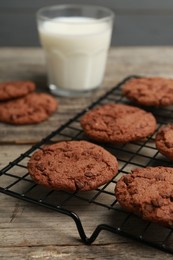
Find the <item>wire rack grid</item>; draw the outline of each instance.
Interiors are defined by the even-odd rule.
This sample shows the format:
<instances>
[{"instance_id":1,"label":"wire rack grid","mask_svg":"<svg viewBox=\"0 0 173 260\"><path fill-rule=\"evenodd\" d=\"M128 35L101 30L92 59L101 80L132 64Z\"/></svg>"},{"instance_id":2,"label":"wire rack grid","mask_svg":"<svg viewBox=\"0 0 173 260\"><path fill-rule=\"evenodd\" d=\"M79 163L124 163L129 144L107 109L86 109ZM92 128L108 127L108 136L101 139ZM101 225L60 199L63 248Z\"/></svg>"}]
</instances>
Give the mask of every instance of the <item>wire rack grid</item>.
<instances>
[{"instance_id":1,"label":"wire rack grid","mask_svg":"<svg viewBox=\"0 0 173 260\"><path fill-rule=\"evenodd\" d=\"M101 231L105 230L132 238L167 252L173 253L173 230L170 228L163 227L156 224L144 221L138 217L123 210L119 205L115 197L114 190L117 181L123 174L127 174L133 169L138 167L155 166L162 165L172 167L173 164L158 152L155 146L155 136L160 127L164 124L173 123L173 106L165 108L152 108L148 107L147 110L152 112L155 116L158 124L157 129L153 135L146 139L139 142L132 142L128 144L116 145L104 144L100 144L117 157L119 164L119 170L118 175L106 184L91 192L76 192L72 193L63 191L50 190L42 187L31 180L27 170L27 163L32 154L38 149L42 149L42 146L63 140L88 140L82 130L80 123L80 117L87 111L98 105L109 103L120 103L129 104L129 102L121 93L121 89L124 83L135 76L130 76L125 79L92 104L87 108L79 113L65 124L58 129L54 131L6 166L0 172L0 192L50 209L66 215L72 218L76 225L77 230L82 241L87 244L93 243L96 239ZM84 224L81 217L77 212L76 208L70 208L75 200L87 207L90 206L93 211L95 206L100 207L105 210L106 214L105 223L99 223L93 230L92 234L88 237L85 231ZM112 220L109 222L109 215Z\"/></svg>"}]
</instances>

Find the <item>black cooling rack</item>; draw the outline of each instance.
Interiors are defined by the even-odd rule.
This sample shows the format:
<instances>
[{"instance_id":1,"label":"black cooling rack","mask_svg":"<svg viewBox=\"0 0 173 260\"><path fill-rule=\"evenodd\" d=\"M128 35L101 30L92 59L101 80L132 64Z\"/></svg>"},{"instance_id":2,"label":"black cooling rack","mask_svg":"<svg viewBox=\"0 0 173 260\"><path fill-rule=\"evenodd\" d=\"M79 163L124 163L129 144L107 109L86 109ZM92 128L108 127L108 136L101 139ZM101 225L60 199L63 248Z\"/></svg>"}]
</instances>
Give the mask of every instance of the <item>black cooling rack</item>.
<instances>
[{"instance_id":1,"label":"black cooling rack","mask_svg":"<svg viewBox=\"0 0 173 260\"><path fill-rule=\"evenodd\" d=\"M155 147L154 141L156 132L162 125L173 122L173 106L165 108L147 108L147 110L152 112L156 116L158 124L157 130L153 135L146 139L139 142L134 142L127 144L119 145L101 144L108 150L117 157L119 164L119 172L117 176L105 185L93 191L80 193L80 192L71 193L60 191L50 190L38 185L31 180L27 170L27 163L33 152L38 149L42 149L43 145L52 143L63 140L76 140L87 139L81 128L79 121L81 116L88 110L98 105L109 103L122 103L129 104L129 101L121 95L121 88L124 83L131 78L137 76L130 76L124 80L91 105L85 110L81 112L58 129L54 131L49 135L13 161L0 171L0 192L53 210L71 217L74 221L80 237L83 242L87 244L93 243L102 230L106 230L118 234L133 238L137 240L168 252L173 253L173 229L163 227L156 224L144 221L134 215L123 211L116 200L114 193L114 189L117 181L123 174L127 174L132 169L139 167L164 165L165 166L173 166L173 164L160 154ZM98 223L97 227L93 227L93 232L88 238L81 217L77 212L76 207L72 208L76 199L86 209L90 208L94 213L96 207L102 207L106 214L105 223Z\"/></svg>"}]
</instances>

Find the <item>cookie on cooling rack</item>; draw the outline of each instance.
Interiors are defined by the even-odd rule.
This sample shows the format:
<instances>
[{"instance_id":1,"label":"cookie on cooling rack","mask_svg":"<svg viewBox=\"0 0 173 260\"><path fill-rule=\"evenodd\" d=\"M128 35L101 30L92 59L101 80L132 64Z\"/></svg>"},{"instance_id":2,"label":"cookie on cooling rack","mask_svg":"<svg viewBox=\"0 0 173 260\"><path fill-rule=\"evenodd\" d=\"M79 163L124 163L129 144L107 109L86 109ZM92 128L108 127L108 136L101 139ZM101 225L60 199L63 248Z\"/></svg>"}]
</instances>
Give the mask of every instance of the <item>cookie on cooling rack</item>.
<instances>
[{"instance_id":1,"label":"cookie on cooling rack","mask_svg":"<svg viewBox=\"0 0 173 260\"><path fill-rule=\"evenodd\" d=\"M138 168L133 170L131 174L124 175L117 183L115 189L115 194L118 201L122 207L128 211L138 215L144 219L149 221L156 222L165 226L169 227L173 227L173 168L165 167L154 167Z\"/></svg>"},{"instance_id":2,"label":"cookie on cooling rack","mask_svg":"<svg viewBox=\"0 0 173 260\"><path fill-rule=\"evenodd\" d=\"M136 141L145 138L150 135L155 131L156 127L156 120L152 114L145 111L139 108L122 104L106 104L95 108L89 111L81 118L80 122L83 129L87 136L88 136L94 140L103 142L116 143L127 143L131 141Z\"/></svg>"},{"instance_id":3,"label":"cookie on cooling rack","mask_svg":"<svg viewBox=\"0 0 173 260\"><path fill-rule=\"evenodd\" d=\"M158 132L155 140L156 146L160 153L167 157L168 159L173 160L173 124L169 124L162 127L161 128Z\"/></svg>"},{"instance_id":4,"label":"cookie on cooling rack","mask_svg":"<svg viewBox=\"0 0 173 260\"><path fill-rule=\"evenodd\" d=\"M168 106L173 104L173 79L169 79L158 77L143 77L141 78L133 78L126 82L122 89L122 94L132 101L138 104L146 106L156 106L161 107Z\"/></svg>"},{"instance_id":5,"label":"cookie on cooling rack","mask_svg":"<svg viewBox=\"0 0 173 260\"><path fill-rule=\"evenodd\" d=\"M14 81L10 82L1 82L0 85L0 101L3 101L12 99L24 96L32 92L36 89L36 86L34 82L28 81Z\"/></svg>"},{"instance_id":6,"label":"cookie on cooling rack","mask_svg":"<svg viewBox=\"0 0 173 260\"><path fill-rule=\"evenodd\" d=\"M58 190L64 190L73 192L78 191L86 191L95 189L111 180L117 173L118 169L118 163L116 158L111 154L103 148L99 146L86 141L63 141L61 142L43 147L43 149L35 152L30 159L28 163L28 169L29 173L34 181L39 184Z\"/></svg>"},{"instance_id":7,"label":"cookie on cooling rack","mask_svg":"<svg viewBox=\"0 0 173 260\"><path fill-rule=\"evenodd\" d=\"M56 99L50 95L43 93L32 93L20 98L0 103L0 121L12 124L20 125L27 124L33 124L38 123L47 119L52 113L56 111L58 105Z\"/></svg>"}]
</instances>

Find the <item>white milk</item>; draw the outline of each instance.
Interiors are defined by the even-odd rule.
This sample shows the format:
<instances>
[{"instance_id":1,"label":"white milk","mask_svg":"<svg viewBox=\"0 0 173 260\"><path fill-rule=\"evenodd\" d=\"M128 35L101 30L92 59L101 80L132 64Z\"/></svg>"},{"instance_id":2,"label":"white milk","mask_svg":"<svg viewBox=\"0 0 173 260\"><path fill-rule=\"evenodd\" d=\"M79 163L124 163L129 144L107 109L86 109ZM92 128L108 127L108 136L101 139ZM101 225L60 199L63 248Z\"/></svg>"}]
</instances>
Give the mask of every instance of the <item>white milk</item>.
<instances>
[{"instance_id":1,"label":"white milk","mask_svg":"<svg viewBox=\"0 0 173 260\"><path fill-rule=\"evenodd\" d=\"M46 53L48 68L49 80L49 84L64 89L82 91L93 89L97 87L101 84L103 77L105 68L107 53L110 44L111 32L111 26L107 21L98 22L97 19L78 17L62 17L43 22L39 27L41 41Z\"/></svg>"}]
</instances>

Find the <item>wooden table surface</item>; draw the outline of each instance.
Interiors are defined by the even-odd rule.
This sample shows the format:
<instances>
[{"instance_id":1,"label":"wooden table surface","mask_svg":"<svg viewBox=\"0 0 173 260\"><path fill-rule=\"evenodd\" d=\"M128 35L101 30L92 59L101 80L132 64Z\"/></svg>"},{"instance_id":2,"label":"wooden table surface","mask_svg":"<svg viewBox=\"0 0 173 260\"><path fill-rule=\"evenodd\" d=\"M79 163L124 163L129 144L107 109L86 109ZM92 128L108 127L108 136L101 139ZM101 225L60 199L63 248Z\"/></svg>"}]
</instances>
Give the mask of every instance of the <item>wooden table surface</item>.
<instances>
[{"instance_id":1,"label":"wooden table surface","mask_svg":"<svg viewBox=\"0 0 173 260\"><path fill-rule=\"evenodd\" d=\"M128 238L105 231L101 232L94 243L89 246L82 243L73 220L68 217L55 212L12 197L5 194L0 194L0 259L41 259L115 259L173 259L172 255ZM130 75L160 76L173 77L173 47L120 47L118 48L112 48L109 53L107 67L103 83L100 89L96 92L88 97L73 98L66 98L58 97L59 103L59 108L57 112L46 121L37 125L21 126L14 126L0 123L0 167L2 168L37 142L64 123L75 114L95 100L101 95L124 78ZM0 81L19 80L34 80L37 84L39 89L43 91L47 91L46 84L46 74L44 56L42 50L38 48L0 48ZM81 214L87 235L90 236L97 224L98 219L102 223L102 217L97 217L104 215L105 209L95 208L95 214L96 218L93 218L93 213L88 210L81 207Z\"/></svg>"}]
</instances>

